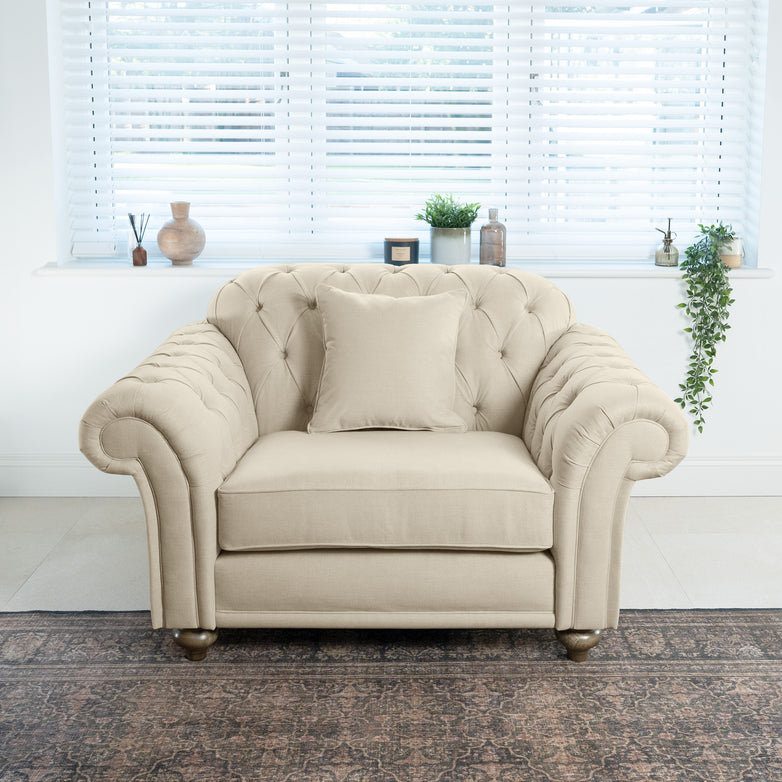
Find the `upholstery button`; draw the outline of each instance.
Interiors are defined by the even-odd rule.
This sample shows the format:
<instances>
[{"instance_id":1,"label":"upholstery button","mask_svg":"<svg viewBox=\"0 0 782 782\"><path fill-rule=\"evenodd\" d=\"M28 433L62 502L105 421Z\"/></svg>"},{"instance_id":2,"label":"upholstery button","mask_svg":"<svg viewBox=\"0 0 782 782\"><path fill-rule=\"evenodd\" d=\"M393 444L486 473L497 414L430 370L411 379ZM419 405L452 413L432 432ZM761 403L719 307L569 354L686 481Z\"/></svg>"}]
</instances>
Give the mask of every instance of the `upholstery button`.
<instances>
[{"instance_id":1,"label":"upholstery button","mask_svg":"<svg viewBox=\"0 0 782 782\"><path fill-rule=\"evenodd\" d=\"M473 414L476 415L479 413L479 407L476 405L474 405L473 408Z\"/></svg>"},{"instance_id":2,"label":"upholstery button","mask_svg":"<svg viewBox=\"0 0 782 782\"><path fill-rule=\"evenodd\" d=\"M308 302L308 307L311 311L317 308L317 301L313 299Z\"/></svg>"},{"instance_id":3,"label":"upholstery button","mask_svg":"<svg viewBox=\"0 0 782 782\"><path fill-rule=\"evenodd\" d=\"M288 358L288 352L287 350L283 350L281 354L282 359L287 360Z\"/></svg>"},{"instance_id":4,"label":"upholstery button","mask_svg":"<svg viewBox=\"0 0 782 782\"><path fill-rule=\"evenodd\" d=\"M260 312L263 308L263 304L259 302L256 308L256 312Z\"/></svg>"}]
</instances>

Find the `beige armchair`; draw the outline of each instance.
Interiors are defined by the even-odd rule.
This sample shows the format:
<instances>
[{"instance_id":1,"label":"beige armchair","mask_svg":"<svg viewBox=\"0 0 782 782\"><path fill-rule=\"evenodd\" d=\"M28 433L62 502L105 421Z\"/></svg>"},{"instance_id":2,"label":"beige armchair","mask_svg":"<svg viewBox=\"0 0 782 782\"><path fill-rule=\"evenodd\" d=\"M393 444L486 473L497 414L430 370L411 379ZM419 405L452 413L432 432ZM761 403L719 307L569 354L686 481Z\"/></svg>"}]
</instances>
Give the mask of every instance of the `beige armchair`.
<instances>
[{"instance_id":1,"label":"beige armchair","mask_svg":"<svg viewBox=\"0 0 782 782\"><path fill-rule=\"evenodd\" d=\"M554 627L572 660L583 660L604 629L617 626L622 537L627 503L634 481L666 474L684 457L689 431L680 409L638 369L607 333L576 323L571 302L554 284L527 272L487 266L297 264L256 268L238 276L215 293L206 320L180 328L152 355L93 402L80 423L80 448L101 471L133 475L143 500L148 533L152 624L172 629L191 659L202 659L220 627ZM458 309L454 330L452 371L448 427L389 429L368 418L366 430L306 432L315 408L323 402L324 362L324 309L319 292L332 289L382 298L357 297L359 304L402 299ZM347 332L378 343L372 375L398 376L382 334L351 325ZM402 339L401 354L420 353L441 327L415 320L416 337ZM393 399L426 400L408 383Z\"/></svg>"}]
</instances>

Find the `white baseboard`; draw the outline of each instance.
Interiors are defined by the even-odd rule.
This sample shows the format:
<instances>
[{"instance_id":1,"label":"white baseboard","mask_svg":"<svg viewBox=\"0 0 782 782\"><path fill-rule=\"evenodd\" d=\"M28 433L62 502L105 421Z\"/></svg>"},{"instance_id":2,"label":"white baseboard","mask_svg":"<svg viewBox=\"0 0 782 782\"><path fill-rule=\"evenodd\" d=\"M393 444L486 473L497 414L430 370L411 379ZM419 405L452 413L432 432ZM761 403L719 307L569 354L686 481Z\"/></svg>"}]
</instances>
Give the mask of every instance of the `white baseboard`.
<instances>
[{"instance_id":1,"label":"white baseboard","mask_svg":"<svg viewBox=\"0 0 782 782\"><path fill-rule=\"evenodd\" d=\"M0 496L81 497L120 497L139 496L131 477L106 474L96 469L80 454L31 454L17 455L0 455ZM662 478L636 482L633 496L782 496L782 456L775 457L699 458L687 459L668 475Z\"/></svg>"},{"instance_id":2,"label":"white baseboard","mask_svg":"<svg viewBox=\"0 0 782 782\"><path fill-rule=\"evenodd\" d=\"M782 457L740 457L732 458L703 457L686 459L670 473L662 478L638 481L633 491L633 496L782 496Z\"/></svg>"},{"instance_id":3,"label":"white baseboard","mask_svg":"<svg viewBox=\"0 0 782 782\"><path fill-rule=\"evenodd\" d=\"M69 497L138 497L138 492L131 476L106 474L97 469L80 454L28 454L20 455L0 454L0 496Z\"/></svg>"}]
</instances>

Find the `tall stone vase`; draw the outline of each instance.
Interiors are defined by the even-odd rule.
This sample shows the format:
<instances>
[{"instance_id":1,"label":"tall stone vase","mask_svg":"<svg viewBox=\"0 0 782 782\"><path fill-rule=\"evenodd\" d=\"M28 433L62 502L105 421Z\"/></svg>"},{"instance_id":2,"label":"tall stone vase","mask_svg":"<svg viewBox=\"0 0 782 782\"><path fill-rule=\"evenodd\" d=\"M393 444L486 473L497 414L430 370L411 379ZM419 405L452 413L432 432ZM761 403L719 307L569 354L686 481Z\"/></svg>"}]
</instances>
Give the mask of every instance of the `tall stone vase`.
<instances>
[{"instance_id":1,"label":"tall stone vase","mask_svg":"<svg viewBox=\"0 0 782 782\"><path fill-rule=\"evenodd\" d=\"M201 254L205 245L205 233L201 226L195 221L189 218L190 202L172 202L170 205L173 219L164 224L157 236L157 243L163 255L171 260L173 265L183 266L192 264L193 260Z\"/></svg>"},{"instance_id":2,"label":"tall stone vase","mask_svg":"<svg viewBox=\"0 0 782 782\"><path fill-rule=\"evenodd\" d=\"M442 264L470 264L471 252L471 231L470 227L462 228L448 228L430 227L431 251L431 262Z\"/></svg>"}]
</instances>

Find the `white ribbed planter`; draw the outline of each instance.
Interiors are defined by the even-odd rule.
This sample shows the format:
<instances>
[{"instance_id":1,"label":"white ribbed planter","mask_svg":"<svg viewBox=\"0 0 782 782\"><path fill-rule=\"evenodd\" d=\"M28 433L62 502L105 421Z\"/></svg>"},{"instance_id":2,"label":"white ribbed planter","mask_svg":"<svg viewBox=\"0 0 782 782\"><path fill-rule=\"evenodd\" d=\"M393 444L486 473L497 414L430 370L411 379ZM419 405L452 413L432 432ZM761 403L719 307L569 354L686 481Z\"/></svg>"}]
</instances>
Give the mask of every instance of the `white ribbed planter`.
<instances>
[{"instance_id":1,"label":"white ribbed planter","mask_svg":"<svg viewBox=\"0 0 782 782\"><path fill-rule=\"evenodd\" d=\"M430 227L431 251L431 262L442 264L470 264L471 248L471 228L442 228Z\"/></svg>"}]
</instances>

